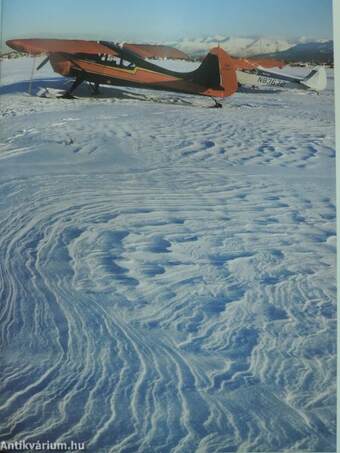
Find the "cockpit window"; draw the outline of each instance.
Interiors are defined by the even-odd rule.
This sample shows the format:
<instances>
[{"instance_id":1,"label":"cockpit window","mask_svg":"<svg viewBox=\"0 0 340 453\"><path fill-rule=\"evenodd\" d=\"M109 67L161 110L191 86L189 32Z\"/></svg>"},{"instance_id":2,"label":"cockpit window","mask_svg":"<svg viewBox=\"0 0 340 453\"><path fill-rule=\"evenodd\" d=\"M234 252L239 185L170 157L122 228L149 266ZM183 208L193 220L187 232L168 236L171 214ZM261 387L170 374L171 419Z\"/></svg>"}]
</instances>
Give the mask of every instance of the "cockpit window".
<instances>
[{"instance_id":1,"label":"cockpit window","mask_svg":"<svg viewBox=\"0 0 340 453\"><path fill-rule=\"evenodd\" d=\"M117 56L114 56L106 54L98 54L98 55L97 59L101 62L105 63L111 66L123 68L128 69L133 69L135 68L135 64L127 60L121 58Z\"/></svg>"}]
</instances>

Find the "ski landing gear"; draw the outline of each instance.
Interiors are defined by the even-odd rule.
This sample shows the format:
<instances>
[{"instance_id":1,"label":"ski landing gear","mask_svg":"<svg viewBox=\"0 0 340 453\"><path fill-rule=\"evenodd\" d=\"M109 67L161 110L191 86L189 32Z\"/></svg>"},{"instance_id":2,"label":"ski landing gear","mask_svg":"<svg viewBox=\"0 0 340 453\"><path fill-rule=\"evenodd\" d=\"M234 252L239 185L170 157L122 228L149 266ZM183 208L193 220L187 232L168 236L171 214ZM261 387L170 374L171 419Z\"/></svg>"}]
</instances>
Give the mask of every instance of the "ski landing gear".
<instances>
[{"instance_id":1,"label":"ski landing gear","mask_svg":"<svg viewBox=\"0 0 340 453\"><path fill-rule=\"evenodd\" d=\"M101 93L99 89L99 83L95 82L96 83L90 83L88 84L92 92L93 97L94 96L102 94Z\"/></svg>"},{"instance_id":2,"label":"ski landing gear","mask_svg":"<svg viewBox=\"0 0 340 453\"><path fill-rule=\"evenodd\" d=\"M208 108L221 108L224 106L219 102L214 98L215 97L210 96L213 101L214 101L214 105L213 105Z\"/></svg>"},{"instance_id":3,"label":"ski landing gear","mask_svg":"<svg viewBox=\"0 0 340 453\"><path fill-rule=\"evenodd\" d=\"M60 96L59 97L63 99L75 99L75 98L72 93L81 85L84 81L84 78L82 77L77 77L74 81L72 85L69 90L68 90L63 94Z\"/></svg>"},{"instance_id":4,"label":"ski landing gear","mask_svg":"<svg viewBox=\"0 0 340 453\"><path fill-rule=\"evenodd\" d=\"M59 97L63 99L75 99L75 98L72 93L86 80L82 77L77 77L74 81L72 85L65 93L60 96ZM99 88L99 83L94 83L88 82L88 86L90 89L93 96L101 94Z\"/></svg>"}]
</instances>

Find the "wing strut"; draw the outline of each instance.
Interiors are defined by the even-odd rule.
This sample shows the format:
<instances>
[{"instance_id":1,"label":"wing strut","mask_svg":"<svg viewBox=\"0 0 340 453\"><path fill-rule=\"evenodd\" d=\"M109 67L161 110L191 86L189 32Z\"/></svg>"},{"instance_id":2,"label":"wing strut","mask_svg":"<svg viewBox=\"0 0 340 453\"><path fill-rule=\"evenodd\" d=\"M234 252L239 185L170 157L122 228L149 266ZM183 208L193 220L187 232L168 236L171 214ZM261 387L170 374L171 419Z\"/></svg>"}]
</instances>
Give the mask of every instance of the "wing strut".
<instances>
[{"instance_id":1,"label":"wing strut","mask_svg":"<svg viewBox=\"0 0 340 453\"><path fill-rule=\"evenodd\" d=\"M221 108L224 106L219 102L212 96L209 97L214 101L215 104L212 106L209 107L211 108Z\"/></svg>"},{"instance_id":2,"label":"wing strut","mask_svg":"<svg viewBox=\"0 0 340 453\"><path fill-rule=\"evenodd\" d=\"M34 74L36 62L36 59L34 55L33 60L31 74L29 85L28 92L29 90L29 95L32 95L32 85Z\"/></svg>"}]
</instances>

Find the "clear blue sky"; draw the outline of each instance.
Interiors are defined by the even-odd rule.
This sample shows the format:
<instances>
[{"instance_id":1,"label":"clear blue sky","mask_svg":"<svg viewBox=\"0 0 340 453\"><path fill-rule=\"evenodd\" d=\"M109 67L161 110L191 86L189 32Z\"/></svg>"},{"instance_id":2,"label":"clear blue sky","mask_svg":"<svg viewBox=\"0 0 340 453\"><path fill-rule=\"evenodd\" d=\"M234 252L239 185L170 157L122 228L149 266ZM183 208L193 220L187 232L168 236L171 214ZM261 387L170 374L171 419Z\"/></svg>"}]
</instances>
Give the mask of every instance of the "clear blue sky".
<instances>
[{"instance_id":1,"label":"clear blue sky","mask_svg":"<svg viewBox=\"0 0 340 453\"><path fill-rule=\"evenodd\" d=\"M204 2L197 0L28 0L0 0L3 4L4 17L3 38L52 36L57 37L73 36L96 39L107 39L115 41L125 40L146 41L164 41L187 37L221 34L228 36L266 36L284 38L293 38L303 36L310 38L332 39L332 0L206 0Z\"/></svg>"}]
</instances>

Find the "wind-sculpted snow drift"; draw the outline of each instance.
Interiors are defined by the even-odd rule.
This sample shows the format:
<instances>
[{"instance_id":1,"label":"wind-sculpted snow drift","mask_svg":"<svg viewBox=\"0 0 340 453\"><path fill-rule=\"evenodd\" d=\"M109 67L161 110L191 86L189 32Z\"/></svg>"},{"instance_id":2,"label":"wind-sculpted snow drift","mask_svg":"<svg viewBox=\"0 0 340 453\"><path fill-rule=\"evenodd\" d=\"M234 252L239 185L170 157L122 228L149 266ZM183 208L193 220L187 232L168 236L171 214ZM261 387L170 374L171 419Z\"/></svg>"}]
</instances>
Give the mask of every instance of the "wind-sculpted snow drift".
<instances>
[{"instance_id":1,"label":"wind-sculpted snow drift","mask_svg":"<svg viewBox=\"0 0 340 453\"><path fill-rule=\"evenodd\" d=\"M320 96L280 92L239 93L219 111L189 105L196 98L186 97L189 106L137 101L127 95L70 101L29 97L22 91L25 84L10 78L10 71L20 62L9 62L1 99L0 206L0 278L2 358L1 399L1 440L85 442L88 452L170 452L335 451L335 368L336 364L334 111L332 87ZM163 102L175 103L176 99L164 94ZM33 88L44 86L46 80L39 80Z\"/></svg>"}]
</instances>

